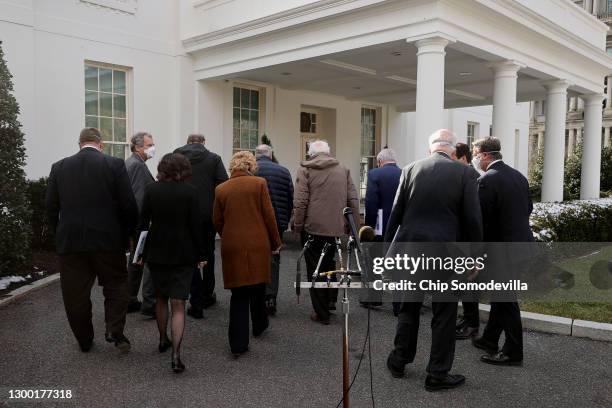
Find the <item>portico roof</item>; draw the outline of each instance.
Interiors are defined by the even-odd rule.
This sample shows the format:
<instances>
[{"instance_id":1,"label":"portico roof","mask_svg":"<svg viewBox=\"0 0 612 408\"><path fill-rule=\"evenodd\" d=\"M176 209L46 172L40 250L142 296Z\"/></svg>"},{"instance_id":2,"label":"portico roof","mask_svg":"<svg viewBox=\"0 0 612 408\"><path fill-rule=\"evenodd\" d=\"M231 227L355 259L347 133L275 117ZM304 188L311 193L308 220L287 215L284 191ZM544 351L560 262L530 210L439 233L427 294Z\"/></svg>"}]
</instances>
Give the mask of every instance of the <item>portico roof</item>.
<instances>
[{"instance_id":1,"label":"portico roof","mask_svg":"<svg viewBox=\"0 0 612 408\"><path fill-rule=\"evenodd\" d=\"M603 78L612 71L612 59L605 52L607 26L588 14L568 0L518 0L514 1L474 0L346 1L320 1L267 18L185 39L183 43L195 60L195 79L236 78L276 84L282 87L325 92L355 99L393 105L400 111L415 110L417 61L415 42L419 39L436 36L448 39L450 44L446 47L444 106L448 108L492 104L494 75L488 64L510 60L524 67L518 72L517 101L541 100L547 93L541 82L553 79L563 79L570 83L569 92L577 94L602 93Z\"/></svg>"}]
</instances>

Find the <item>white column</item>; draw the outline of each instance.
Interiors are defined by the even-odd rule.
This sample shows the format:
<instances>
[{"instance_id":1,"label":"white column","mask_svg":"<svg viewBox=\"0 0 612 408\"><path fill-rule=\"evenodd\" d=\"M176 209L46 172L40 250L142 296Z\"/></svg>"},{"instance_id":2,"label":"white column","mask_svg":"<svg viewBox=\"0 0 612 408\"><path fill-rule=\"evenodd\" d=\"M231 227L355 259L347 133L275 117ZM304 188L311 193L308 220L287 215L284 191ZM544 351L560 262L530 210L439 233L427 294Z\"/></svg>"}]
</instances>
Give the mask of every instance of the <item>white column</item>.
<instances>
[{"instance_id":1,"label":"white column","mask_svg":"<svg viewBox=\"0 0 612 408\"><path fill-rule=\"evenodd\" d=\"M610 108L612 108L612 76L608 76L607 78L606 97L607 95L605 107L609 109Z\"/></svg>"},{"instance_id":2,"label":"white column","mask_svg":"<svg viewBox=\"0 0 612 408\"><path fill-rule=\"evenodd\" d=\"M592 4L593 15L597 16L599 13L599 5L600 1L598 0L592 0L593 6Z\"/></svg>"},{"instance_id":3,"label":"white column","mask_svg":"<svg viewBox=\"0 0 612 408\"><path fill-rule=\"evenodd\" d=\"M584 108L584 103L582 99L581 98L577 98L577 110L583 110Z\"/></svg>"},{"instance_id":4,"label":"white column","mask_svg":"<svg viewBox=\"0 0 612 408\"><path fill-rule=\"evenodd\" d=\"M569 129L568 142L568 149L567 158L571 157L574 153L575 147L575 129Z\"/></svg>"},{"instance_id":5,"label":"white column","mask_svg":"<svg viewBox=\"0 0 612 408\"><path fill-rule=\"evenodd\" d=\"M544 143L544 132L538 132L537 145L537 147L538 151L542 149L543 149Z\"/></svg>"},{"instance_id":6,"label":"white column","mask_svg":"<svg viewBox=\"0 0 612 408\"><path fill-rule=\"evenodd\" d=\"M584 8L588 13L592 13L592 0L584 0L583 4Z\"/></svg>"},{"instance_id":7,"label":"white column","mask_svg":"<svg viewBox=\"0 0 612 408\"><path fill-rule=\"evenodd\" d=\"M428 152L428 137L435 131L444 127L445 123L443 114L444 102L445 47L450 41L441 37L433 37L419 40L415 44L418 50L417 55L417 76L416 105L414 159L416 160L426 157Z\"/></svg>"},{"instance_id":8,"label":"white column","mask_svg":"<svg viewBox=\"0 0 612 408\"><path fill-rule=\"evenodd\" d=\"M516 105L517 83L517 73L523 66L518 64L513 61L505 61L487 65L494 71L493 117L493 136L500 139L504 161L512 167L516 167L515 158L515 119Z\"/></svg>"},{"instance_id":9,"label":"white column","mask_svg":"<svg viewBox=\"0 0 612 408\"><path fill-rule=\"evenodd\" d=\"M582 144L583 135L582 134L583 128L579 127L577 128L576 129L576 133L575 146L576 148Z\"/></svg>"},{"instance_id":10,"label":"white column","mask_svg":"<svg viewBox=\"0 0 612 408\"><path fill-rule=\"evenodd\" d=\"M584 123L583 150L581 176L581 181L580 198L584 199L599 198L600 190L601 143L602 114L601 105L603 95L599 94L583 95L585 106Z\"/></svg>"},{"instance_id":11,"label":"white column","mask_svg":"<svg viewBox=\"0 0 612 408\"><path fill-rule=\"evenodd\" d=\"M563 201L564 161L565 145L564 141L565 137L566 111L568 82L563 80L554 80L543 83L544 87L547 89L545 135L544 142L544 153L542 183L542 193L541 200L544 202L559 201Z\"/></svg>"},{"instance_id":12,"label":"white column","mask_svg":"<svg viewBox=\"0 0 612 408\"><path fill-rule=\"evenodd\" d=\"M604 147L609 147L611 146L610 131L610 127L605 127L604 130Z\"/></svg>"},{"instance_id":13,"label":"white column","mask_svg":"<svg viewBox=\"0 0 612 408\"><path fill-rule=\"evenodd\" d=\"M570 111L575 111L576 109L576 97L570 97L569 110Z\"/></svg>"}]
</instances>

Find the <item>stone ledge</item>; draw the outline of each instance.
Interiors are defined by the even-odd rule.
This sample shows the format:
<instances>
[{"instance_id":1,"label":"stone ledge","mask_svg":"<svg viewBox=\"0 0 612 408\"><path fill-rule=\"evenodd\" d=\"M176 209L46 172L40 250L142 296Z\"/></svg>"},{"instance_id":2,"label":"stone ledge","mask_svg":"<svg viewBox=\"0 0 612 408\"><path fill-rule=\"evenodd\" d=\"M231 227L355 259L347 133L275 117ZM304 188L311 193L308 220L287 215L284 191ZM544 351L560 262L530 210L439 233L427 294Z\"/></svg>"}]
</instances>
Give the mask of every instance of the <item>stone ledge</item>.
<instances>
[{"instance_id":1,"label":"stone ledge","mask_svg":"<svg viewBox=\"0 0 612 408\"><path fill-rule=\"evenodd\" d=\"M612 342L612 324L580 320L574 320L572 328L572 336L577 337L584 337L592 339Z\"/></svg>"},{"instance_id":2,"label":"stone ledge","mask_svg":"<svg viewBox=\"0 0 612 408\"><path fill-rule=\"evenodd\" d=\"M58 280L60 276L58 272L42 279L40 279L30 284L22 286L10 292L7 298L0 299L0 307L5 306L19 299L32 291L45 287Z\"/></svg>"}]
</instances>

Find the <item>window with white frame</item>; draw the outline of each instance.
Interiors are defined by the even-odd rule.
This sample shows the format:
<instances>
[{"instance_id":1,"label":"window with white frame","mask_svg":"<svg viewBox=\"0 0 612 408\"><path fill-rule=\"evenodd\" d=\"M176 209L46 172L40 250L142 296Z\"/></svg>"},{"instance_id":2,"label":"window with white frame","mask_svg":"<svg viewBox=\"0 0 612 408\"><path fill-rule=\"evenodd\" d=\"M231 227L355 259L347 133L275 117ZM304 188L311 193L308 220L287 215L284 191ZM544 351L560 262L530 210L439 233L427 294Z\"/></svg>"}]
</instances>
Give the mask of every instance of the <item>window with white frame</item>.
<instances>
[{"instance_id":1,"label":"window with white frame","mask_svg":"<svg viewBox=\"0 0 612 408\"><path fill-rule=\"evenodd\" d=\"M467 133L466 143L471 150L472 146L472 145L476 137L476 136L479 132L479 123L475 122L467 122Z\"/></svg>"},{"instance_id":2,"label":"window with white frame","mask_svg":"<svg viewBox=\"0 0 612 408\"><path fill-rule=\"evenodd\" d=\"M96 127L101 132L105 153L125 160L128 149L127 136L129 128L128 95L128 70L124 68L86 63L84 67L85 95L85 127Z\"/></svg>"},{"instance_id":3,"label":"window with white frame","mask_svg":"<svg viewBox=\"0 0 612 408\"><path fill-rule=\"evenodd\" d=\"M254 151L258 144L260 124L260 90L244 87L233 87L233 152L244 150Z\"/></svg>"},{"instance_id":4,"label":"window with white frame","mask_svg":"<svg viewBox=\"0 0 612 408\"><path fill-rule=\"evenodd\" d=\"M375 108L362 107L361 112L361 150L360 173L360 205L365 206L365 198L367 183L367 175L369 170L373 169L376 165L376 158L378 147L379 120L378 110Z\"/></svg>"}]
</instances>

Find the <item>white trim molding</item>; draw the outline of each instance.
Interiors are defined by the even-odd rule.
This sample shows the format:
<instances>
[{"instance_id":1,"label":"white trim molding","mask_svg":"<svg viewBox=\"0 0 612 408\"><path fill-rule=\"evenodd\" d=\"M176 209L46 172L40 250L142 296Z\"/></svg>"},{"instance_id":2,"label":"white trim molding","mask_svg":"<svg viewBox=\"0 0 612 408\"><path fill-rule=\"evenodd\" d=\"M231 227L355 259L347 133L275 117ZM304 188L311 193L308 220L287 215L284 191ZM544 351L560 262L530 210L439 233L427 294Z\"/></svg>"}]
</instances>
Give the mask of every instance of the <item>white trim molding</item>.
<instances>
[{"instance_id":1,"label":"white trim molding","mask_svg":"<svg viewBox=\"0 0 612 408\"><path fill-rule=\"evenodd\" d=\"M78 0L82 3L90 5L113 10L130 14L135 14L137 10L137 0Z\"/></svg>"}]
</instances>

